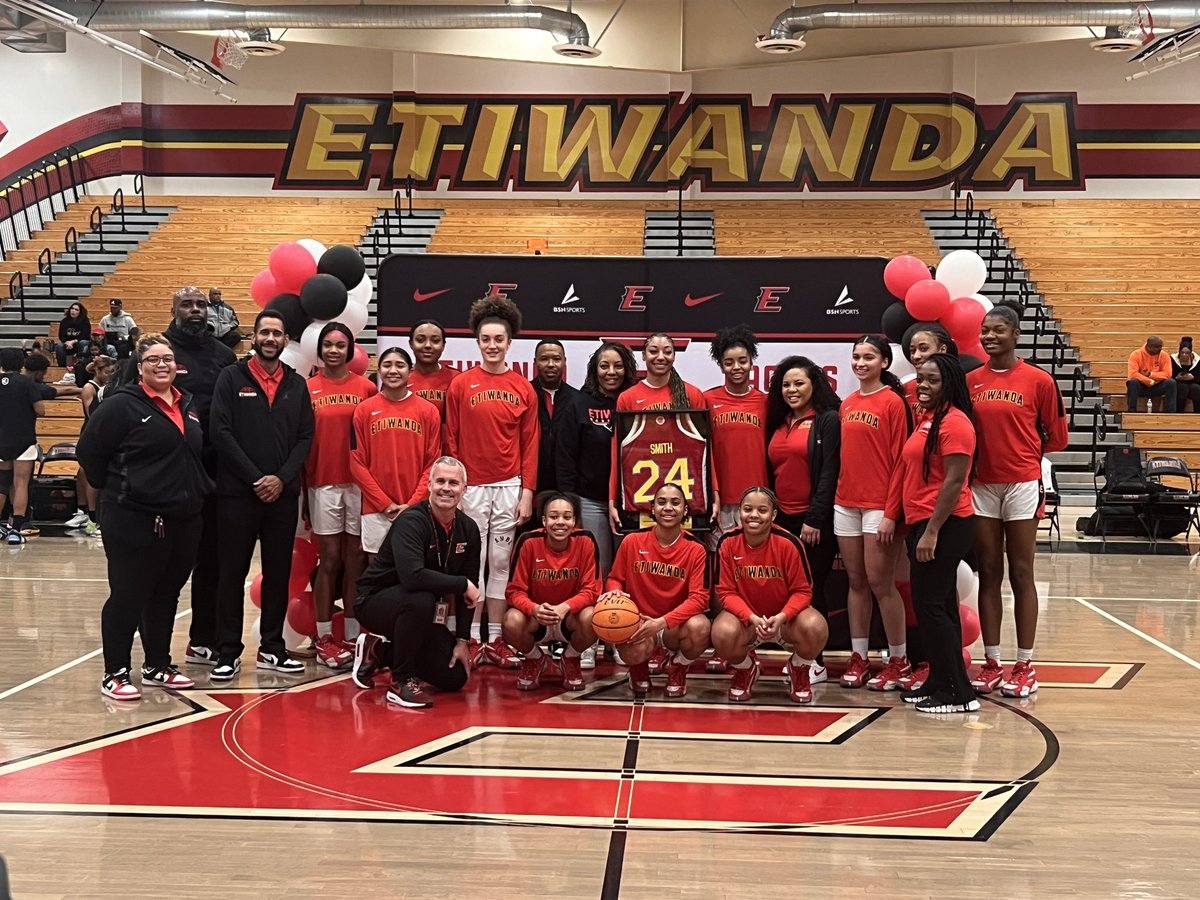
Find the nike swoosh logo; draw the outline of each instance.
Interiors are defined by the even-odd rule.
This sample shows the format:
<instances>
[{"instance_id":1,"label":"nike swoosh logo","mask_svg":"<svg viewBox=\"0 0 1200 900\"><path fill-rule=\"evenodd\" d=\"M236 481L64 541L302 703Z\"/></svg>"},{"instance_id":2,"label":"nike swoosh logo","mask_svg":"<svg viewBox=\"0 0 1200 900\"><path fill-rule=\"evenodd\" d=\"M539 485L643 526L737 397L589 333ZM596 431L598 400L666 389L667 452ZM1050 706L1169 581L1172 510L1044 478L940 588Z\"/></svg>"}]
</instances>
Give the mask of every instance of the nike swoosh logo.
<instances>
[{"instance_id":1,"label":"nike swoosh logo","mask_svg":"<svg viewBox=\"0 0 1200 900\"><path fill-rule=\"evenodd\" d=\"M418 303L425 302L449 291L452 289L444 289L428 292L423 292L414 288L413 296L413 300Z\"/></svg>"},{"instance_id":2,"label":"nike swoosh logo","mask_svg":"<svg viewBox=\"0 0 1200 900\"><path fill-rule=\"evenodd\" d=\"M323 389L315 389L310 391L311 394L315 395L323 392Z\"/></svg>"},{"instance_id":3,"label":"nike swoosh logo","mask_svg":"<svg viewBox=\"0 0 1200 900\"><path fill-rule=\"evenodd\" d=\"M645 397L641 399L634 400L637 404L641 404L646 402Z\"/></svg>"},{"instance_id":4,"label":"nike swoosh logo","mask_svg":"<svg viewBox=\"0 0 1200 900\"><path fill-rule=\"evenodd\" d=\"M688 293L685 297L685 306L690 307L698 306L715 298L721 296L721 291L710 295L706 295L698 297L694 297Z\"/></svg>"},{"instance_id":5,"label":"nike swoosh logo","mask_svg":"<svg viewBox=\"0 0 1200 900\"><path fill-rule=\"evenodd\" d=\"M712 409L717 409L721 408L725 405L723 404L714 404Z\"/></svg>"},{"instance_id":6,"label":"nike swoosh logo","mask_svg":"<svg viewBox=\"0 0 1200 900\"><path fill-rule=\"evenodd\" d=\"M544 558L536 558L536 562L539 563L544 562Z\"/></svg>"},{"instance_id":7,"label":"nike swoosh logo","mask_svg":"<svg viewBox=\"0 0 1200 900\"><path fill-rule=\"evenodd\" d=\"M144 423L148 422L150 420L151 416L147 416L143 418L142 417L141 422Z\"/></svg>"},{"instance_id":8,"label":"nike swoosh logo","mask_svg":"<svg viewBox=\"0 0 1200 900\"><path fill-rule=\"evenodd\" d=\"M648 555L648 551L642 550L641 550L638 552L642 555Z\"/></svg>"},{"instance_id":9,"label":"nike swoosh logo","mask_svg":"<svg viewBox=\"0 0 1200 900\"><path fill-rule=\"evenodd\" d=\"M375 416L381 414L382 410L371 411L370 415Z\"/></svg>"},{"instance_id":10,"label":"nike swoosh logo","mask_svg":"<svg viewBox=\"0 0 1200 900\"><path fill-rule=\"evenodd\" d=\"M983 387L983 384L976 384L972 386L972 389L979 389Z\"/></svg>"},{"instance_id":11,"label":"nike swoosh logo","mask_svg":"<svg viewBox=\"0 0 1200 900\"><path fill-rule=\"evenodd\" d=\"M743 557L739 556L733 556L734 560L740 561Z\"/></svg>"},{"instance_id":12,"label":"nike swoosh logo","mask_svg":"<svg viewBox=\"0 0 1200 900\"><path fill-rule=\"evenodd\" d=\"M473 389L476 388L480 386L480 383L476 383L469 386Z\"/></svg>"}]
</instances>

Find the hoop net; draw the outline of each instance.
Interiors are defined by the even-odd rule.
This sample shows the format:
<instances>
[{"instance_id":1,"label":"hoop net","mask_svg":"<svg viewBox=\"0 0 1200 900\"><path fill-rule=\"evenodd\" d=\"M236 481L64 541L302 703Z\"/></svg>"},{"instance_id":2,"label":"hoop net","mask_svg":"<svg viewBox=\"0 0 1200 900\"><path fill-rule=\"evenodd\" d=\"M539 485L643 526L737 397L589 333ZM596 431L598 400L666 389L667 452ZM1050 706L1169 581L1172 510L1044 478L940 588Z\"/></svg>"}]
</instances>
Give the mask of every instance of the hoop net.
<instances>
[{"instance_id":1,"label":"hoop net","mask_svg":"<svg viewBox=\"0 0 1200 900\"><path fill-rule=\"evenodd\" d=\"M1152 12L1145 3L1139 3L1135 9L1136 23L1141 35L1142 43L1146 44L1154 39L1154 20Z\"/></svg>"},{"instance_id":2,"label":"hoop net","mask_svg":"<svg viewBox=\"0 0 1200 900\"><path fill-rule=\"evenodd\" d=\"M221 33L215 40L211 63L220 69L229 68L238 70L242 69L248 59L247 55L237 44L239 37L235 32L227 31Z\"/></svg>"}]
</instances>

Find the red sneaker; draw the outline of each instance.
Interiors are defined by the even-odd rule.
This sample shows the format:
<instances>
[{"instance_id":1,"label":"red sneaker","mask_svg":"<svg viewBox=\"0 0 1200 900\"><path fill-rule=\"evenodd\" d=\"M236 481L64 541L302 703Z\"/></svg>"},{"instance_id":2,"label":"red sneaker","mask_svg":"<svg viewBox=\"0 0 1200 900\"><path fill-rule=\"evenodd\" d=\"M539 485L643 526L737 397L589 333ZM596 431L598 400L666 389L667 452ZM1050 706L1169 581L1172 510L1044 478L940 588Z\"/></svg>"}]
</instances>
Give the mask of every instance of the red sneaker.
<instances>
[{"instance_id":1,"label":"red sneaker","mask_svg":"<svg viewBox=\"0 0 1200 900\"><path fill-rule=\"evenodd\" d=\"M1017 661L1010 672L1008 679L1001 686L1001 692L1003 696L1015 698L1026 698L1039 690L1036 674L1032 661Z\"/></svg>"},{"instance_id":2,"label":"red sneaker","mask_svg":"<svg viewBox=\"0 0 1200 900\"><path fill-rule=\"evenodd\" d=\"M647 663L628 665L628 675L631 688L635 694L645 694L650 690L651 686L650 675Z\"/></svg>"},{"instance_id":3,"label":"red sneaker","mask_svg":"<svg viewBox=\"0 0 1200 900\"><path fill-rule=\"evenodd\" d=\"M727 661L715 655L708 660L705 666L706 672L719 674L728 671L728 666Z\"/></svg>"},{"instance_id":4,"label":"red sneaker","mask_svg":"<svg viewBox=\"0 0 1200 900\"><path fill-rule=\"evenodd\" d=\"M479 640L472 638L469 641L469 656L472 668L476 668L486 661L484 654L483 646Z\"/></svg>"},{"instance_id":5,"label":"red sneaker","mask_svg":"<svg viewBox=\"0 0 1200 900\"><path fill-rule=\"evenodd\" d=\"M682 698L686 692L689 665L685 663L679 663L672 661L667 666L667 674L668 678L664 696L670 698Z\"/></svg>"},{"instance_id":6,"label":"red sneaker","mask_svg":"<svg viewBox=\"0 0 1200 900\"><path fill-rule=\"evenodd\" d=\"M752 689L758 678L760 673L758 665L753 662L748 666L741 668L733 668L730 685L728 692L728 699L732 702L745 702L752 698Z\"/></svg>"},{"instance_id":7,"label":"red sneaker","mask_svg":"<svg viewBox=\"0 0 1200 900\"><path fill-rule=\"evenodd\" d=\"M1004 671L998 659L986 658L984 664L979 671L970 681L977 694L986 694L996 689L1004 679Z\"/></svg>"},{"instance_id":8,"label":"red sneaker","mask_svg":"<svg viewBox=\"0 0 1200 900\"><path fill-rule=\"evenodd\" d=\"M542 653L537 658L526 657L521 664L517 680L517 689L524 691L530 691L536 689L540 684L540 680L548 660L546 655Z\"/></svg>"},{"instance_id":9,"label":"red sneaker","mask_svg":"<svg viewBox=\"0 0 1200 900\"><path fill-rule=\"evenodd\" d=\"M507 669L518 669L521 665L521 658L504 641L502 637L498 636L483 647L483 659L500 668Z\"/></svg>"},{"instance_id":10,"label":"red sneaker","mask_svg":"<svg viewBox=\"0 0 1200 900\"><path fill-rule=\"evenodd\" d=\"M647 663L650 675L662 674L666 672L671 659L673 655L672 651L664 647L657 647L653 652Z\"/></svg>"},{"instance_id":11,"label":"red sneaker","mask_svg":"<svg viewBox=\"0 0 1200 900\"><path fill-rule=\"evenodd\" d=\"M195 683L191 678L181 673L173 664L160 668L142 666L141 671L143 686L154 686L178 690L187 690L195 687Z\"/></svg>"},{"instance_id":12,"label":"red sneaker","mask_svg":"<svg viewBox=\"0 0 1200 900\"><path fill-rule=\"evenodd\" d=\"M314 643L318 662L332 669L338 669L348 665L353 662L353 654L345 648L341 642L337 640L330 634L318 636Z\"/></svg>"},{"instance_id":13,"label":"red sneaker","mask_svg":"<svg viewBox=\"0 0 1200 900\"><path fill-rule=\"evenodd\" d=\"M807 665L796 665L789 668L789 696L794 702L803 704L812 703L813 695L810 679L811 667Z\"/></svg>"},{"instance_id":14,"label":"red sneaker","mask_svg":"<svg viewBox=\"0 0 1200 900\"><path fill-rule=\"evenodd\" d=\"M563 685L567 690L576 691L583 690L586 685L582 674L581 657L577 656L564 656L561 662L561 666L563 674Z\"/></svg>"},{"instance_id":15,"label":"red sneaker","mask_svg":"<svg viewBox=\"0 0 1200 900\"><path fill-rule=\"evenodd\" d=\"M906 657L891 656L883 670L866 682L867 689L878 691L888 691L900 689L900 679L911 673L911 665Z\"/></svg>"},{"instance_id":16,"label":"red sneaker","mask_svg":"<svg viewBox=\"0 0 1200 900\"><path fill-rule=\"evenodd\" d=\"M851 658L840 680L841 686L847 688L859 688L865 684L869 675L869 664L859 653L852 653Z\"/></svg>"},{"instance_id":17,"label":"red sneaker","mask_svg":"<svg viewBox=\"0 0 1200 900\"><path fill-rule=\"evenodd\" d=\"M899 685L902 690L915 690L923 686L928 679L930 668L928 662L922 662L914 669L899 679Z\"/></svg>"}]
</instances>

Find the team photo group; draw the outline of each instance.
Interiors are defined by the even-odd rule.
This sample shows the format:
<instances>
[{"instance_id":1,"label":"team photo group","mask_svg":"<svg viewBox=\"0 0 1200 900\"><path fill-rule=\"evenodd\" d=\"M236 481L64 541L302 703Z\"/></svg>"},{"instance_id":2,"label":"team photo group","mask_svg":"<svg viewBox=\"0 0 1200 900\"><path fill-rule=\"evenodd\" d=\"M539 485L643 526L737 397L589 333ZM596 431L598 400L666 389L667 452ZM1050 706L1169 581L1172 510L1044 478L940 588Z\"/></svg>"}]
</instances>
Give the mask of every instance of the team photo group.
<instances>
[{"instance_id":1,"label":"team photo group","mask_svg":"<svg viewBox=\"0 0 1200 900\"><path fill-rule=\"evenodd\" d=\"M1033 570L1044 455L1067 445L1063 403L1051 375L1017 357L1020 314L1003 304L986 312L978 339L988 359L965 374L954 341L940 324L917 323L900 344L917 375L903 383L892 371L894 346L880 334L854 340L850 366L858 386L840 399L820 361L797 355L774 361L765 393L752 384L760 344L746 325L723 328L710 339L715 387L702 391L676 373L676 341L662 332L635 343L601 342L587 360L569 360L574 373L587 368L579 389L567 385L565 347L554 339L537 343L532 380L511 367L507 354L522 325L519 307L502 296L477 300L468 314L480 358L463 371L442 365L446 331L432 319L412 325L407 344L382 350L371 378L349 370L356 346L350 328L332 321L320 332L318 369L307 380L281 361L288 330L279 314L265 309L254 322L252 354L241 360L206 331L204 295L185 288L174 296L170 328L138 339L125 383L106 386L79 439L78 458L98 496L111 591L102 615L105 669L101 692L117 701L141 698L130 669L135 632L145 647L140 685L187 690L205 667L212 684L237 678L244 646L246 581L258 546L263 574L255 583L257 668L294 676L306 670L284 638L289 599L311 579L317 663L349 671L359 688L385 687L388 703L413 709L431 706L433 692L460 690L478 664L514 670L514 689L534 690L553 665L567 691L581 691L599 653L627 669L631 691L644 697L659 676L668 699L686 696L689 671L728 672L728 701L749 701L763 668L756 649L767 644L790 652L782 674L791 701L809 704L816 685L826 681L830 574L839 558L848 582L849 659L837 680L841 687L897 692L919 712L956 713L979 709L978 693L1026 697L1039 689L1033 660L1038 609ZM956 574L963 559L978 571L984 662L972 672L962 650ZM191 576L192 617L183 670L173 663L170 648L179 595ZM1002 584L1007 566L1016 617L1016 663L1001 667ZM293 544L300 521L311 528L320 556L314 572L295 570ZM869 652L876 606L887 650L874 665Z\"/></svg>"}]
</instances>

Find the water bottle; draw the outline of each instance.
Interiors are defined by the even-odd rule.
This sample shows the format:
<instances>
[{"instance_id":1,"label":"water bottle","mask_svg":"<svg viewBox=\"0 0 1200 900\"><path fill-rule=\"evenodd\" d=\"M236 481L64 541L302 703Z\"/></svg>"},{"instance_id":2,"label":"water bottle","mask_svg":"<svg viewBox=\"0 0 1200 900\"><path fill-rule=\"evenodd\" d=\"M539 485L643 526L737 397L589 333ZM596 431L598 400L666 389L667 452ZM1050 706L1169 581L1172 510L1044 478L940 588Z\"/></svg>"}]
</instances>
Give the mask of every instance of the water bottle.
<instances>
[{"instance_id":1,"label":"water bottle","mask_svg":"<svg viewBox=\"0 0 1200 900\"><path fill-rule=\"evenodd\" d=\"M1147 398L1146 411L1147 414L1151 414L1153 411L1153 398Z\"/></svg>"}]
</instances>

